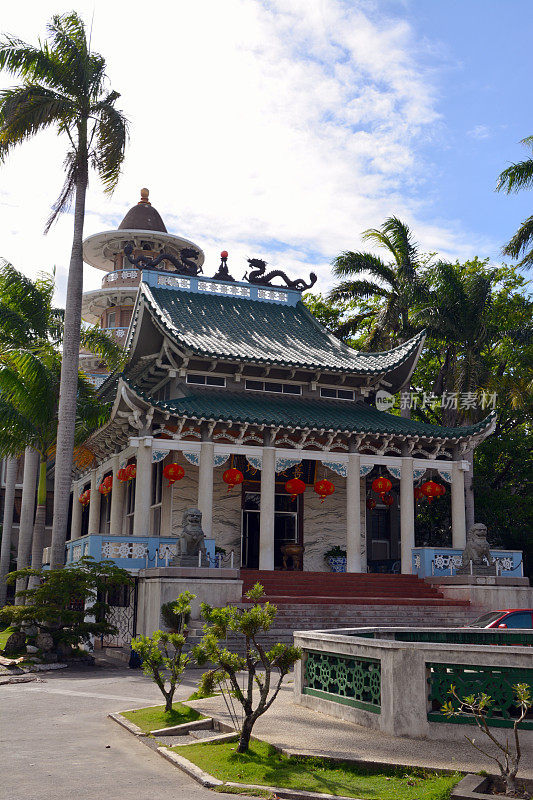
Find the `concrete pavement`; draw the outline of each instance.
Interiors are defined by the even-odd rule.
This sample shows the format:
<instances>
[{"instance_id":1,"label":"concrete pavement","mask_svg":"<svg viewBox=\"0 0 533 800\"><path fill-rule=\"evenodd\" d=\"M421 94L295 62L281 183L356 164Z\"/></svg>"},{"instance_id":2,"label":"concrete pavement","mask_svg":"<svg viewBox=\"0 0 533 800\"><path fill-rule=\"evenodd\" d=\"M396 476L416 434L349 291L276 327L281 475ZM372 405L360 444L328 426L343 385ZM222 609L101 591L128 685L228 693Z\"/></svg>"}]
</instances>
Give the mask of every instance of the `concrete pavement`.
<instances>
[{"instance_id":1,"label":"concrete pavement","mask_svg":"<svg viewBox=\"0 0 533 800\"><path fill-rule=\"evenodd\" d=\"M9 800L121 800L127 798L158 800L212 800L218 795L200 786L107 717L110 712L161 703L162 697L156 686L138 670L99 667L46 673L41 682L0 686L0 763L2 767L1 796ZM200 671L191 671L177 693L177 699L185 699L193 690Z\"/></svg>"}]
</instances>

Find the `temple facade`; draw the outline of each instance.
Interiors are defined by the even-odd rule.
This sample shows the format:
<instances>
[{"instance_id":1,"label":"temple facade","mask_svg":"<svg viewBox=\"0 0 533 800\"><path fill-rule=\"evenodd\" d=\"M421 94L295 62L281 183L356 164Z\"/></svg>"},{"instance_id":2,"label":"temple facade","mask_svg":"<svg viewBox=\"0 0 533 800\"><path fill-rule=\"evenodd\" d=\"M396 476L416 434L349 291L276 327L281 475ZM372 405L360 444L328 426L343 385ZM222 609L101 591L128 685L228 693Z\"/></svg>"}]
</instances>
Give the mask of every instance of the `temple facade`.
<instances>
[{"instance_id":1,"label":"temple facade","mask_svg":"<svg viewBox=\"0 0 533 800\"><path fill-rule=\"evenodd\" d=\"M408 386L425 340L423 332L389 352L361 353L339 341L319 324L302 302L301 294L316 278L293 280L256 258L237 267L223 250L220 266L207 270L202 249L183 237L170 234L143 189L140 202L130 210L117 230L90 236L83 245L87 264L105 271L101 289L84 294L84 318L109 330L125 346L126 360L122 373L109 375L102 366L85 354L81 362L112 407L108 422L86 441L84 462L78 465L73 486L71 541L87 535L101 537L103 553L132 558L142 552L136 543L170 543L179 533L185 509L199 507L204 530L220 559L230 559L235 568L271 570L294 566L305 571L328 571L325 554L336 545L345 552L347 572L388 571L413 572L415 539L415 487L431 479L451 493L453 548L465 547L464 475L470 466L463 456L493 431L494 415L474 426L458 428L437 427L377 410L374 397L380 389L393 394ZM297 560L284 559L286 545L296 545ZM385 479L385 491L377 494L372 488L376 477Z\"/></svg>"}]
</instances>

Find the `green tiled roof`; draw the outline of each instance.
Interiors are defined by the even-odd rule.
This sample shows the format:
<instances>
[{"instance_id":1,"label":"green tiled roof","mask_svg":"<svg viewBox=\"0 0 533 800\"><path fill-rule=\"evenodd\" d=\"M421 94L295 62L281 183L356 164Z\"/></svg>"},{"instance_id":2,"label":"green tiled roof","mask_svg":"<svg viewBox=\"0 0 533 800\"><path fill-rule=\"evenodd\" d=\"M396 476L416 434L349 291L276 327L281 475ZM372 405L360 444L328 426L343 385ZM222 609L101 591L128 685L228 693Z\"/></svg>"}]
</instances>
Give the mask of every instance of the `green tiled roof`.
<instances>
[{"instance_id":1,"label":"green tiled roof","mask_svg":"<svg viewBox=\"0 0 533 800\"><path fill-rule=\"evenodd\" d=\"M143 284L141 290L152 311L162 321L171 337L183 348L205 357L320 370L340 371L363 375L385 374L414 359L424 337L422 333L390 351L371 353L358 352L341 342L321 326L301 301L294 306L232 297L182 291Z\"/></svg>"},{"instance_id":2,"label":"green tiled roof","mask_svg":"<svg viewBox=\"0 0 533 800\"><path fill-rule=\"evenodd\" d=\"M143 397L154 406L170 411L174 415L197 419L243 422L302 429L307 428L382 435L384 434L429 437L445 439L461 439L483 431L491 426L495 413L473 426L455 428L435 426L423 422L406 419L378 410L373 406L357 402L285 397L272 397L206 390L194 392L185 397L162 402Z\"/></svg>"}]
</instances>

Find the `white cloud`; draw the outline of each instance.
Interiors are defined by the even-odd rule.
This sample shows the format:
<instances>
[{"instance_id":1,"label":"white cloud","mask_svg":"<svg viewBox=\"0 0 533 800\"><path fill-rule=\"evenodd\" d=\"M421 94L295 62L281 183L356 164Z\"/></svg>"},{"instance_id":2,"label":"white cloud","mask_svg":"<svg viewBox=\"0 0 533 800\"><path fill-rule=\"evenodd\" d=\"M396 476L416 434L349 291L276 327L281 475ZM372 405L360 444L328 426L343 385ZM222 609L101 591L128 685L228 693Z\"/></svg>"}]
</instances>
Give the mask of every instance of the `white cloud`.
<instances>
[{"instance_id":1,"label":"white cloud","mask_svg":"<svg viewBox=\"0 0 533 800\"><path fill-rule=\"evenodd\" d=\"M417 58L417 43L409 26L403 21L382 19L374 4L333 0L153 0L149 3L131 0L125 12L123 3L96 1L92 46L106 55L112 86L122 92L120 103L132 121L132 135L123 176L112 199L105 198L94 179L88 195L86 234L114 227L137 198L140 186L149 186L152 200L170 230L195 240L207 253L206 274L217 270L219 249L229 249L232 272L240 279L247 266L244 257L256 255L297 275L318 271L322 289L329 279L329 261L339 250L361 246L360 232L395 213L412 226L424 250L441 249L460 257L467 249L465 237L456 222L421 223L428 211L425 201L427 170L417 154L417 143L438 121L434 89ZM64 218L47 238L40 235L51 204L62 184L61 166L64 144L48 133L14 154L0 173L1 253L28 272L57 265L61 290L64 286L70 251L71 217ZM32 42L44 34L46 20L59 10L70 10L71 2L35 1L3 9L2 27ZM76 7L90 23L94 1L79 0ZM101 275L87 267L85 288L98 287Z\"/></svg>"},{"instance_id":2,"label":"white cloud","mask_svg":"<svg viewBox=\"0 0 533 800\"><path fill-rule=\"evenodd\" d=\"M475 139L482 140L488 138L492 135L491 131L489 127L485 125L480 124L467 131L467 135Z\"/></svg>"}]
</instances>

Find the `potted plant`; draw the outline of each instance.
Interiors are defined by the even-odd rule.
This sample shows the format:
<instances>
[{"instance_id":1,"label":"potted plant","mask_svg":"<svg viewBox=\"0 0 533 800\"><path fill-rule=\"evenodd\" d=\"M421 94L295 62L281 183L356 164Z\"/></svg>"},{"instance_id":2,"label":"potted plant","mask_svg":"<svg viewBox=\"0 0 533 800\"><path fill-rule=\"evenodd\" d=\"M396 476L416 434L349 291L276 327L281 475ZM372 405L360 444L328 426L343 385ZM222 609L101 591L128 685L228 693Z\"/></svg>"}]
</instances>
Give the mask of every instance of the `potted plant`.
<instances>
[{"instance_id":1,"label":"potted plant","mask_svg":"<svg viewBox=\"0 0 533 800\"><path fill-rule=\"evenodd\" d=\"M347 551L336 545L324 553L324 558L332 572L346 572L347 565L346 552Z\"/></svg>"}]
</instances>

